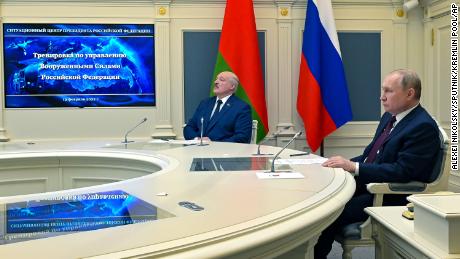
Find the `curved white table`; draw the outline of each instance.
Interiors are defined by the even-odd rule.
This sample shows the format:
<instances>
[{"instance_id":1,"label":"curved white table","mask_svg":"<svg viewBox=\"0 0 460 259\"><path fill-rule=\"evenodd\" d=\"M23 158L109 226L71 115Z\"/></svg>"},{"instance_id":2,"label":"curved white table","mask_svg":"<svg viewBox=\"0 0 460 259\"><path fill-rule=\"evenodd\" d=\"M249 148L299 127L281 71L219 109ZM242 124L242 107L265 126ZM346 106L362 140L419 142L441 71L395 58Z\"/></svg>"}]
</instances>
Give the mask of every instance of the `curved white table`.
<instances>
[{"instance_id":1,"label":"curved white table","mask_svg":"<svg viewBox=\"0 0 460 259\"><path fill-rule=\"evenodd\" d=\"M64 235L22 242L0 245L0 258L127 258L148 257L197 258L223 257L242 258L254 257L265 258L280 255L302 244L308 257L312 257L312 249L320 232L337 217L354 192L355 184L353 177L340 169L323 168L319 164L305 165L292 165L293 170L304 174L304 179L258 179L254 171L220 171L190 172L190 166L194 157L236 157L249 156L256 151L257 145L222 143L214 142L207 146L171 146L166 149L158 148L158 143L136 143L105 148L87 148L92 144L78 145L53 145L43 145L39 143L34 145L1 144L0 162L13 158L45 157L106 159L126 159L134 163L150 163L161 170L147 175L114 183L62 191L5 197L0 197L0 204L64 195L120 190L125 191L176 216L154 221ZM182 201L190 201L203 207L204 211L193 211L177 205ZM263 146L264 151L276 152L280 148ZM289 158L288 154L297 152L287 149L280 157ZM164 191L168 196L155 195ZM95 144L100 147L105 145Z\"/></svg>"}]
</instances>

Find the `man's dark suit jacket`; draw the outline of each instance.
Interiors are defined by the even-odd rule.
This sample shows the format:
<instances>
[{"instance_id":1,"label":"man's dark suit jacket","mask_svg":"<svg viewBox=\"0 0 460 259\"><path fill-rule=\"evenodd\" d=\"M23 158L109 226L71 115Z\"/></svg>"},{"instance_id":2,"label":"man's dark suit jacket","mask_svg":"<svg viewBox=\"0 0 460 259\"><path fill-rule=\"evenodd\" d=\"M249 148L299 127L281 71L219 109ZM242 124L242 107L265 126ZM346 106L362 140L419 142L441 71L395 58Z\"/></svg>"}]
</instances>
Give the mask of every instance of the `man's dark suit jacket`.
<instances>
[{"instance_id":1,"label":"man's dark suit jacket","mask_svg":"<svg viewBox=\"0 0 460 259\"><path fill-rule=\"evenodd\" d=\"M210 119L211 114L216 101L216 97L212 97L201 102L196 110L194 114L185 127L183 132L186 140L193 139L196 137L200 137L201 129L201 118L204 118L203 137L208 137L213 141L231 142L246 143L250 143L252 131L252 123L251 110L249 105L232 94L223 106L218 114L216 114Z\"/></svg>"},{"instance_id":2,"label":"man's dark suit jacket","mask_svg":"<svg viewBox=\"0 0 460 259\"><path fill-rule=\"evenodd\" d=\"M373 140L365 149L362 155L352 159L352 161L359 162L359 174L355 177L356 181L356 190L353 197L347 202L341 215L329 226L323 231L315 247L315 258L326 258L325 253L330 250L335 236L346 226L352 223L364 221L369 217L364 211L365 208L373 205L373 195L368 192L365 184L373 182L402 182L417 181L428 182L435 163L436 156L440 149L439 131L437 125L425 109L418 105L399 122L395 126L381 148L373 163L364 163L374 143L380 135L392 117L390 113L385 113L382 117L378 126ZM403 205L407 204L406 195L384 195L383 205Z\"/></svg>"},{"instance_id":3,"label":"man's dark suit jacket","mask_svg":"<svg viewBox=\"0 0 460 259\"><path fill-rule=\"evenodd\" d=\"M356 178L357 183L357 187L373 182L403 182L415 181L428 182L435 163L434 160L440 147L439 131L436 123L426 111L425 109L418 105L395 126L381 148L374 162L368 164L364 162L370 151L374 143L392 117L391 113L385 113L381 119L372 142L367 146L362 155L352 159L351 161L360 162L359 169L359 174Z\"/></svg>"}]
</instances>

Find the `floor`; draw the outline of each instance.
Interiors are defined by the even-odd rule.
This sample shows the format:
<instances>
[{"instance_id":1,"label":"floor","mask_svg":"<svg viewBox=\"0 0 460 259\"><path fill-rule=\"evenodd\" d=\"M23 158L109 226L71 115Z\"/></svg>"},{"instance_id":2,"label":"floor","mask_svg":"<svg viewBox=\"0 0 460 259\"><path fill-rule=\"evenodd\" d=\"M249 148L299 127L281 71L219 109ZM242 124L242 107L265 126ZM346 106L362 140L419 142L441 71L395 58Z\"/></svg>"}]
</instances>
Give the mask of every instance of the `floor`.
<instances>
[{"instance_id":1,"label":"floor","mask_svg":"<svg viewBox=\"0 0 460 259\"><path fill-rule=\"evenodd\" d=\"M365 248L356 248L352 250L352 258L355 259L371 259L375 258L375 251L374 247L367 247ZM305 258L305 256L302 249L293 249L293 250L287 253L280 256L276 257L276 259L301 259ZM335 242L334 241L333 246L333 247L327 258L330 259L341 259L342 257L342 249L339 243Z\"/></svg>"},{"instance_id":2,"label":"floor","mask_svg":"<svg viewBox=\"0 0 460 259\"><path fill-rule=\"evenodd\" d=\"M365 248L356 248L352 250L352 258L355 259L368 259L375 258L375 251L374 247L367 247ZM327 258L330 259L341 259L342 257L342 249L339 243L335 242L334 242L332 250L329 254Z\"/></svg>"}]
</instances>

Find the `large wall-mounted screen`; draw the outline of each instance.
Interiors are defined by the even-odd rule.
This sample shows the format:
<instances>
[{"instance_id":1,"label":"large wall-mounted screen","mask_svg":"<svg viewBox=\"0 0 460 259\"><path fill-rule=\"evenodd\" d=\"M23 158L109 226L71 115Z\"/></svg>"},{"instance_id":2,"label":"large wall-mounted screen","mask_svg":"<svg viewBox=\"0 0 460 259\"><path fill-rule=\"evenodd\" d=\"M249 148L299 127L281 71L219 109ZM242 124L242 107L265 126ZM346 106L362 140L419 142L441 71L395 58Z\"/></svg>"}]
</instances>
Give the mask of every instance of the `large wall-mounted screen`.
<instances>
[{"instance_id":1,"label":"large wall-mounted screen","mask_svg":"<svg viewBox=\"0 0 460 259\"><path fill-rule=\"evenodd\" d=\"M4 23L3 28L5 108L42 108L65 107L124 107L155 106L154 24L35 24L13 23Z\"/></svg>"}]
</instances>

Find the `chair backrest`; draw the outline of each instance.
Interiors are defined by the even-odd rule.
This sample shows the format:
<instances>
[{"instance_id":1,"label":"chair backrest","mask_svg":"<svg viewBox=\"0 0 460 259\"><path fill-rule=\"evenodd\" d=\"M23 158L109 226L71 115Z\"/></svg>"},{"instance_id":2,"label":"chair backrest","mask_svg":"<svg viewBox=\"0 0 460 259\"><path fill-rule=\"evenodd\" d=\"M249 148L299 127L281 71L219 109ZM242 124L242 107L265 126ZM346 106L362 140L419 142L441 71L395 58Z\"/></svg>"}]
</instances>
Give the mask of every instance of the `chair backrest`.
<instances>
[{"instance_id":1,"label":"chair backrest","mask_svg":"<svg viewBox=\"0 0 460 259\"><path fill-rule=\"evenodd\" d=\"M252 130L251 139L250 143L253 144L255 144L257 140L257 136L258 122L257 120L253 120L252 123Z\"/></svg>"},{"instance_id":2,"label":"chair backrest","mask_svg":"<svg viewBox=\"0 0 460 259\"><path fill-rule=\"evenodd\" d=\"M431 175L429 180L431 187L432 191L446 191L448 186L448 181L450 173L450 166L448 162L448 155L450 142L447 134L440 124L438 124L440 143L439 151L436 158L434 167ZM434 190L433 187L437 188Z\"/></svg>"},{"instance_id":3,"label":"chair backrest","mask_svg":"<svg viewBox=\"0 0 460 259\"><path fill-rule=\"evenodd\" d=\"M449 146L450 142L448 137L446 133L442 127L438 123L438 127L440 142L440 146L436 148L438 148L438 152L434 160L434 164L433 169L430 175L427 183L423 182L419 182L415 181L407 183L389 183L388 186L392 191L398 191L420 193L431 193L441 191L447 191L449 182L448 184L450 173L450 165L448 162Z\"/></svg>"}]
</instances>

